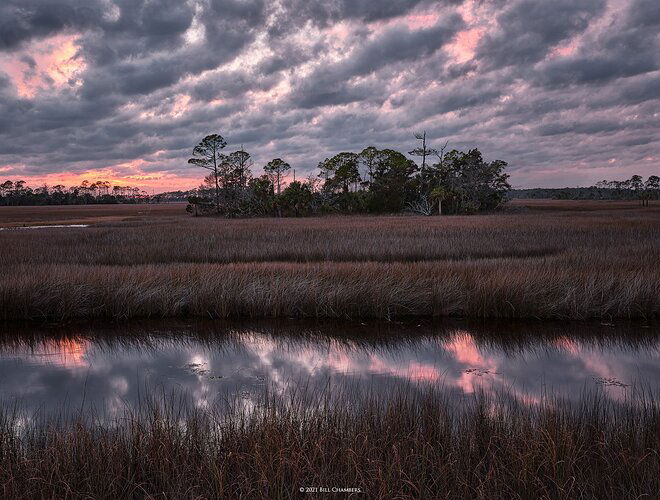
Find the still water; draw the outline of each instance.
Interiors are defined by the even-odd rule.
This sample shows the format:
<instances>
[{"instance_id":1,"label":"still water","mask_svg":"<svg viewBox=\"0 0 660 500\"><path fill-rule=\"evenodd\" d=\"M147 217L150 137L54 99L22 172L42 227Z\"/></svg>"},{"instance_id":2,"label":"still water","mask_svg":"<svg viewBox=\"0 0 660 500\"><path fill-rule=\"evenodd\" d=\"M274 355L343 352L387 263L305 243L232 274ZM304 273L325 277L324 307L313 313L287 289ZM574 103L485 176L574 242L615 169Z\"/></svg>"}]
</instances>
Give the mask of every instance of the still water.
<instances>
[{"instance_id":1,"label":"still water","mask_svg":"<svg viewBox=\"0 0 660 500\"><path fill-rule=\"evenodd\" d=\"M83 325L62 325L55 327L0 326L0 400L4 408L15 407L37 414L64 413L87 408L110 416L138 406L148 393L166 394L175 392L183 394L197 407L220 406L226 401L237 398L254 404L268 391L282 395L302 389L316 391L350 386L358 393L385 394L402 383L412 388L432 384L456 398L469 397L476 390L494 391L503 390L524 402L533 404L549 392L573 399L593 388L601 389L609 399L620 400L641 384L655 392L660 386L660 331L651 325L598 323L574 324L479 324L463 323L313 324L289 321L274 323L171 322L105 326Z\"/></svg>"}]
</instances>

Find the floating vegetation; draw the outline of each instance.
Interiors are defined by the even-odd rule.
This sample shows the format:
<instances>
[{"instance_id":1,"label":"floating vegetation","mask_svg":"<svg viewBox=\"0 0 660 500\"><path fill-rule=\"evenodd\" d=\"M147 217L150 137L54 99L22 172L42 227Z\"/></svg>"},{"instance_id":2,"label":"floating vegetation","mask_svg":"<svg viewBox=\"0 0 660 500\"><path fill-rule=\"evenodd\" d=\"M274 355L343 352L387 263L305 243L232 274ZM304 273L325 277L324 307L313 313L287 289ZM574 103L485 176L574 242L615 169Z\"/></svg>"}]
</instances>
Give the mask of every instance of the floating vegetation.
<instances>
[{"instance_id":1,"label":"floating vegetation","mask_svg":"<svg viewBox=\"0 0 660 500\"><path fill-rule=\"evenodd\" d=\"M601 385L607 387L620 387L624 388L626 387L630 387L630 384L627 384L613 377L593 377L596 384Z\"/></svg>"},{"instance_id":2,"label":"floating vegetation","mask_svg":"<svg viewBox=\"0 0 660 500\"><path fill-rule=\"evenodd\" d=\"M484 375L493 375L498 374L500 373L496 371L492 371L488 369L474 368L469 368L464 370L464 373L471 374L475 375L480 377Z\"/></svg>"}]
</instances>

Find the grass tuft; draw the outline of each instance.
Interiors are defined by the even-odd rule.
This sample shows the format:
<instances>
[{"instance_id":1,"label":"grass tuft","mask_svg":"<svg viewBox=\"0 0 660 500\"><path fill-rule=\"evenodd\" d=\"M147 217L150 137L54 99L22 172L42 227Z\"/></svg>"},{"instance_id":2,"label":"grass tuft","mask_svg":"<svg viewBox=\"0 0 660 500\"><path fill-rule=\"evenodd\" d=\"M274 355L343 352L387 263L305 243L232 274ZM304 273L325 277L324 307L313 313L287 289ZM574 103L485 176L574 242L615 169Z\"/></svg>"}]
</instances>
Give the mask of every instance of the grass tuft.
<instances>
[{"instance_id":1,"label":"grass tuft","mask_svg":"<svg viewBox=\"0 0 660 500\"><path fill-rule=\"evenodd\" d=\"M301 390L289 398L272 394L248 411L241 400L235 402L236 411L220 414L210 410L192 409L171 395L164 405L152 401L114 421L114 425L99 425L91 414L70 419L21 420L17 411L0 414L0 488L6 498L125 498L162 496L168 498L288 498L299 494L299 487L359 487L366 498L638 498L660 492L660 408L655 399L642 390L624 403L614 403L599 392L587 394L575 405L550 396L530 406L508 393L489 395L479 392L457 403L433 388L403 387L386 398L357 399L349 394L308 394Z\"/></svg>"}]
</instances>

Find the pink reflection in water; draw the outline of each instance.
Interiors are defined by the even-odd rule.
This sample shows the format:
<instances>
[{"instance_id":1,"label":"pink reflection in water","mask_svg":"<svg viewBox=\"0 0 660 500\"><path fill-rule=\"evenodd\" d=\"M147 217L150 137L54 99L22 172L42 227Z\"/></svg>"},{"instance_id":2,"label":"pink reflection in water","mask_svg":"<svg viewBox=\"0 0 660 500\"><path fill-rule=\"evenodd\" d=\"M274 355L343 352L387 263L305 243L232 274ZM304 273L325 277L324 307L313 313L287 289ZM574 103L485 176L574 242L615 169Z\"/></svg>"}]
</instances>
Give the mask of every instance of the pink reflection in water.
<instances>
[{"instance_id":1,"label":"pink reflection in water","mask_svg":"<svg viewBox=\"0 0 660 500\"><path fill-rule=\"evenodd\" d=\"M460 332L449 341L444 342L444 348L446 352L452 353L456 361L465 367L458 378L449 381L456 386L462 389L464 393L474 393L476 386L483 386L483 380L477 377L485 375L494 377L497 371L498 365L494 359L487 359L480 353L476 344L472 336L466 332Z\"/></svg>"},{"instance_id":2,"label":"pink reflection in water","mask_svg":"<svg viewBox=\"0 0 660 500\"><path fill-rule=\"evenodd\" d=\"M437 381L441 378L441 374L436 366L412 360L398 364L391 361L393 360L377 355L370 355L369 371L371 374L386 375L395 377L413 382L433 382Z\"/></svg>"},{"instance_id":3,"label":"pink reflection in water","mask_svg":"<svg viewBox=\"0 0 660 500\"><path fill-rule=\"evenodd\" d=\"M87 340L72 338L55 340L49 339L39 343L29 351L28 355L44 363L55 364L67 368L75 368L88 367L89 365L86 355L91 343Z\"/></svg>"}]
</instances>

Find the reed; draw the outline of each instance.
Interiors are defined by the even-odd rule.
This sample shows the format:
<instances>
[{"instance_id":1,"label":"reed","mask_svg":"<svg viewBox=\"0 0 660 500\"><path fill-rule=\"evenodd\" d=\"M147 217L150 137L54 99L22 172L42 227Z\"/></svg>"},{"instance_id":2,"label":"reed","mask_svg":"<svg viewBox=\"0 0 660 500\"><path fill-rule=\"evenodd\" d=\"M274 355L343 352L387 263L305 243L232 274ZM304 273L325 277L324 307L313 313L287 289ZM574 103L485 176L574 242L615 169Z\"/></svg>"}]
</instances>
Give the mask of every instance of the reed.
<instances>
[{"instance_id":1,"label":"reed","mask_svg":"<svg viewBox=\"0 0 660 500\"><path fill-rule=\"evenodd\" d=\"M7 319L60 319L80 317L149 317L202 316L391 318L405 316L455 316L556 319L615 318L652 318L658 314L660 299L660 209L630 209L539 211L467 217L346 217L238 220L154 216L146 219L104 223L84 229L13 230L0 232L0 317Z\"/></svg>"},{"instance_id":2,"label":"reed","mask_svg":"<svg viewBox=\"0 0 660 500\"><path fill-rule=\"evenodd\" d=\"M530 406L506 392L493 395L479 392L459 401L450 401L447 394L431 388L404 387L383 399L365 398L360 400L349 394L307 394L303 391L288 397L272 394L248 411L236 400L236 411L220 414L210 410L191 409L175 397L147 405L101 426L91 413L69 419L25 419L17 412L4 412L0 417L0 490L5 498L288 498L300 495L300 488L330 487L360 488L362 498L637 498L656 495L660 488L660 407L648 392L640 391L626 401L614 403L601 392L586 394L580 402L571 404L551 396Z\"/></svg>"}]
</instances>

